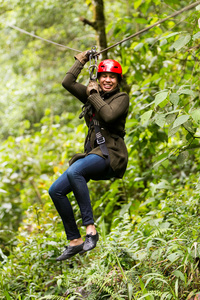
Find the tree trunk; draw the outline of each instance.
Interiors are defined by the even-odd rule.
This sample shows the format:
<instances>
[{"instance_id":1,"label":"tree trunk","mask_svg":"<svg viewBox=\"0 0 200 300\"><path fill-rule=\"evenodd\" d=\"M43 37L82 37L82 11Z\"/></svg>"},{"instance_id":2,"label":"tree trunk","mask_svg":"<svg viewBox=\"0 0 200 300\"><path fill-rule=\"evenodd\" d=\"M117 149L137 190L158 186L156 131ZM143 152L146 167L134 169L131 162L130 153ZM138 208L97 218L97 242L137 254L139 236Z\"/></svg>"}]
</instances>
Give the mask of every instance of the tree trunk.
<instances>
[{"instance_id":1,"label":"tree trunk","mask_svg":"<svg viewBox=\"0 0 200 300\"><path fill-rule=\"evenodd\" d=\"M83 23L93 27L95 29L97 36L97 41L98 51L100 51L106 48L107 48L107 42L105 30L105 23L104 8L104 4L103 0L92 0L93 9L94 21L90 21L82 17L80 19ZM102 58L104 59L108 58L107 55L107 51L106 51L102 53Z\"/></svg>"}]
</instances>

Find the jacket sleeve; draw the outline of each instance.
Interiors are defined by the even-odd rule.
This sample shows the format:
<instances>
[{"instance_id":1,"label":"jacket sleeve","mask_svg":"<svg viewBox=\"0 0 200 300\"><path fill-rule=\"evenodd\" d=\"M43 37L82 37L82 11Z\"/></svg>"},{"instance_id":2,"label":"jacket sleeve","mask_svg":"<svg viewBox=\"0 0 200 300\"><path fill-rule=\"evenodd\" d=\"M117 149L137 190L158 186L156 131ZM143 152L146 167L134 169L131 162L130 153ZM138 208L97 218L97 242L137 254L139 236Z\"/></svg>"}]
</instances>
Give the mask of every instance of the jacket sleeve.
<instances>
[{"instance_id":1,"label":"jacket sleeve","mask_svg":"<svg viewBox=\"0 0 200 300\"><path fill-rule=\"evenodd\" d=\"M117 119L122 115L128 111L129 103L129 98L128 94L124 93L123 94L118 96L116 94L116 98L109 104L104 101L100 96L99 94L95 93L88 97L89 102L90 102L98 113L101 118L107 123L111 123Z\"/></svg>"},{"instance_id":2,"label":"jacket sleeve","mask_svg":"<svg viewBox=\"0 0 200 300\"><path fill-rule=\"evenodd\" d=\"M84 85L77 82L76 81L78 76L83 68L83 66L77 59L74 64L69 70L66 74L62 82L63 87L67 90L73 95L81 101L81 102L86 103L87 99L88 95L87 97L86 91L87 87Z\"/></svg>"}]
</instances>

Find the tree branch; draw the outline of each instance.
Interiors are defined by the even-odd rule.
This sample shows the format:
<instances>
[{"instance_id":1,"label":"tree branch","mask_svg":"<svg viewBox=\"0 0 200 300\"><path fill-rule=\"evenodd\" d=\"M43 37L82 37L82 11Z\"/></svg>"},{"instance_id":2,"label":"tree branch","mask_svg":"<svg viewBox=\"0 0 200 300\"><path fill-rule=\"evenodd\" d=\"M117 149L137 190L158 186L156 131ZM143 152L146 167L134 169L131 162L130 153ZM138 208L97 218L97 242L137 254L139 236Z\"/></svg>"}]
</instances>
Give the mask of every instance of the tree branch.
<instances>
[{"instance_id":1,"label":"tree branch","mask_svg":"<svg viewBox=\"0 0 200 300\"><path fill-rule=\"evenodd\" d=\"M83 23L85 26L86 24L88 25L95 29L97 37L97 45L100 50L101 51L106 48L107 48L107 40L105 30L105 23L104 8L104 4L103 0L93 0L92 2L93 8L93 12L94 20L93 22L83 17L80 17L80 19ZM102 58L105 59L107 58L107 52L105 49L103 52Z\"/></svg>"},{"instance_id":2,"label":"tree branch","mask_svg":"<svg viewBox=\"0 0 200 300\"><path fill-rule=\"evenodd\" d=\"M84 25L88 25L95 29L96 31L97 29L97 25L95 21L91 22L91 21L83 17L80 17L80 21L82 21Z\"/></svg>"}]
</instances>

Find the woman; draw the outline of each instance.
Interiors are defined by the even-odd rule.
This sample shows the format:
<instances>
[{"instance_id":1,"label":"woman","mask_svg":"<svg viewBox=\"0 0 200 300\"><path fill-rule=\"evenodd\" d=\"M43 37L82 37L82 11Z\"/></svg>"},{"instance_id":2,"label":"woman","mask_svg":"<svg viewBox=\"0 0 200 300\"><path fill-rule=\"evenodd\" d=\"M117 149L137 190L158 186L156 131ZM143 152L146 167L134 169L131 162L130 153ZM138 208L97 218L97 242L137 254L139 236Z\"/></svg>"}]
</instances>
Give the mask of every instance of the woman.
<instances>
[{"instance_id":1,"label":"woman","mask_svg":"<svg viewBox=\"0 0 200 300\"><path fill-rule=\"evenodd\" d=\"M84 144L85 152L81 154L76 154L69 162L70 166L53 184L49 189L49 193L62 220L69 244L57 261L65 260L79 253L83 253L95 248L99 237L95 227L89 193L87 183L90 179L97 180L108 179L113 177L122 178L126 168L128 159L127 150L123 138L125 134L125 121L128 113L129 101L129 96L125 93L120 93L119 84L122 79L122 69L120 64L113 60L104 60L99 64L97 76L99 81L99 86L96 81L90 81L88 86L80 85L76 80L84 65L89 59L89 52L86 51L75 56L76 60L74 64L67 73L62 83L63 87L67 90L84 104L82 113L80 117L84 116L88 129L88 133ZM80 208L83 226L86 226L86 237L84 242L77 227L72 208L67 196L72 190Z\"/></svg>"}]
</instances>

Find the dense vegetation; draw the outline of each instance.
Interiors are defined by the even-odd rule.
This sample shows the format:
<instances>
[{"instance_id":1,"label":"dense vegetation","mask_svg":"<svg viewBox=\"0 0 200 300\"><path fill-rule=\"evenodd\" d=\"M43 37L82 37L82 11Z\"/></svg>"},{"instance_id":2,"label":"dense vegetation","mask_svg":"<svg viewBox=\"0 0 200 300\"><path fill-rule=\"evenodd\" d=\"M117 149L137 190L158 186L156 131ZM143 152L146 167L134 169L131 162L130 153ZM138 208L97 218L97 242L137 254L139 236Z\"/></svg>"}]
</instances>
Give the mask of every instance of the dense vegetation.
<instances>
[{"instance_id":1,"label":"dense vegetation","mask_svg":"<svg viewBox=\"0 0 200 300\"><path fill-rule=\"evenodd\" d=\"M85 256L78 255L68 261L56 263L55 259L62 250L66 242L61 221L48 195L50 184L68 167L68 161L74 153L83 151L83 144L86 128L78 117L81 110L80 103L62 88L61 82L68 68L73 64L75 52L43 41L13 29L11 24L42 37L79 50L89 49L96 44L96 32L91 26L83 25L79 18L83 16L92 21L94 5L99 1L23 0L1 1L0 62L1 66L0 83L1 120L0 133L1 142L0 153L1 178L0 185L0 299L10 300L47 299L133 299L137 300L172 299L180 300L193 299L200 290L200 236L199 198L200 188L199 176L200 172L200 90L199 86L200 34L198 23L200 16L200 5L173 18L111 49L108 56L117 60L122 64L124 72L124 88L129 92L131 103L126 129L126 142L129 153L128 167L123 180L89 182L92 203L100 240L96 248ZM174 0L115 0L104 1L107 41L109 46L196 1ZM70 198L83 235L85 230L81 226L80 213L73 195ZM78 80L88 84L88 70L86 66Z\"/></svg>"}]
</instances>

